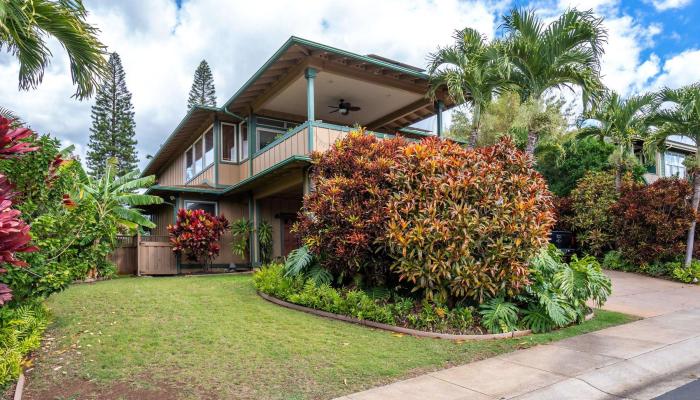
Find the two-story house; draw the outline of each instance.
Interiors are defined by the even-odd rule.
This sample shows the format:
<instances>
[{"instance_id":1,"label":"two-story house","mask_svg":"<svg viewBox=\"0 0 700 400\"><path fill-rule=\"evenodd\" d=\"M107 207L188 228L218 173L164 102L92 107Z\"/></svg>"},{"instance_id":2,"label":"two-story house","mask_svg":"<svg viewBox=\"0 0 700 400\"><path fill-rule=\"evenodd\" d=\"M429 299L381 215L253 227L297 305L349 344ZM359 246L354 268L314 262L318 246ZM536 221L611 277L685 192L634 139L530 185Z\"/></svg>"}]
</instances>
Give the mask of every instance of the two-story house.
<instances>
[{"instance_id":1,"label":"two-story house","mask_svg":"<svg viewBox=\"0 0 700 400\"><path fill-rule=\"evenodd\" d=\"M211 213L222 214L231 222L244 217L256 226L264 220L273 226L273 257L284 256L298 245L298 239L289 231L302 204L303 194L310 190L308 171L311 152L326 150L355 126L363 126L378 138L399 135L415 138L433 133L410 127L417 122L437 115L437 136L442 134L442 110L453 105L442 90L435 101L427 96L429 78L421 69L375 55L360 55L292 36L221 108L195 107L184 118L162 145L143 171L143 175L157 175L157 184L148 191L164 198L166 204L148 209L157 225L152 234L141 238L142 244L167 248L167 225L174 222L177 208L204 209ZM140 254L140 273L178 273L191 267L165 253ZM231 234L227 233L221 244L222 252L213 262L216 267L260 262L257 235L253 234L250 254L245 260L235 256L230 248Z\"/></svg>"}]
</instances>

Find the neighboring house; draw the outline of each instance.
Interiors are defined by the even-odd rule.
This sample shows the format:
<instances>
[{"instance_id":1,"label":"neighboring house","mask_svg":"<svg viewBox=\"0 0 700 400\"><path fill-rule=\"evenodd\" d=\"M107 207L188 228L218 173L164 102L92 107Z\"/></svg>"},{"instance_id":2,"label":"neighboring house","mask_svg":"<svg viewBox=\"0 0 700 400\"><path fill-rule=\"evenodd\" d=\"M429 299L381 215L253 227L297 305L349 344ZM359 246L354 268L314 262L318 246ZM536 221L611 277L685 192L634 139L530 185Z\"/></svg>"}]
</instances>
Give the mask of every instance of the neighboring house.
<instances>
[{"instance_id":1,"label":"neighboring house","mask_svg":"<svg viewBox=\"0 0 700 400\"><path fill-rule=\"evenodd\" d=\"M661 177L671 177L676 176L682 178L686 178L686 169L685 162L686 158L695 154L695 146L692 140L686 137L680 136L670 136L666 141L664 151L657 151L655 155L655 159L647 169L647 173L643 175L648 184L654 182ZM640 142L635 144L635 153L644 161L642 155L642 143Z\"/></svg>"},{"instance_id":2,"label":"neighboring house","mask_svg":"<svg viewBox=\"0 0 700 400\"><path fill-rule=\"evenodd\" d=\"M289 231L302 204L303 194L310 190L308 171L311 152L327 149L358 124L380 138L398 135L416 138L434 133L410 127L417 122L437 115L437 135L442 135L442 110L453 105L443 90L435 102L427 97L429 78L421 69L374 55L359 55L295 37L291 37L221 108L195 107L183 119L145 168L143 175L156 175L157 183L148 193L162 196L166 204L147 209L157 226L141 243L167 248L167 224L173 224L177 208L203 209L211 213L222 214L231 222L244 217L257 226L263 219L273 226L273 257L282 257L299 245L299 240ZM229 232L222 242L222 254L212 262L216 267L260 262L257 239L253 234L250 256L245 261L233 255L230 249L231 237ZM156 259L161 265L139 266L141 273L178 273L190 267L165 253L161 256L139 254L140 261Z\"/></svg>"}]
</instances>

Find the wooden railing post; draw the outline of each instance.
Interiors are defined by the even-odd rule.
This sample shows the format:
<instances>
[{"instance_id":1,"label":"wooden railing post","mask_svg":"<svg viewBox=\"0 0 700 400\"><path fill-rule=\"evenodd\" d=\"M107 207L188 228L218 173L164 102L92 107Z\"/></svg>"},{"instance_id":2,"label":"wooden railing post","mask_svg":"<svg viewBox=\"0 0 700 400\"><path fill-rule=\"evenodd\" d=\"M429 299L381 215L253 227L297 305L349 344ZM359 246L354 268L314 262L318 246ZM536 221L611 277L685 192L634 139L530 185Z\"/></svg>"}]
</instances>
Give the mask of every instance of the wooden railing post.
<instances>
[{"instance_id":1,"label":"wooden railing post","mask_svg":"<svg viewBox=\"0 0 700 400\"><path fill-rule=\"evenodd\" d=\"M140 231L137 231L136 240L136 256L137 272L137 276L141 276L140 271L140 241L141 237L140 235Z\"/></svg>"}]
</instances>

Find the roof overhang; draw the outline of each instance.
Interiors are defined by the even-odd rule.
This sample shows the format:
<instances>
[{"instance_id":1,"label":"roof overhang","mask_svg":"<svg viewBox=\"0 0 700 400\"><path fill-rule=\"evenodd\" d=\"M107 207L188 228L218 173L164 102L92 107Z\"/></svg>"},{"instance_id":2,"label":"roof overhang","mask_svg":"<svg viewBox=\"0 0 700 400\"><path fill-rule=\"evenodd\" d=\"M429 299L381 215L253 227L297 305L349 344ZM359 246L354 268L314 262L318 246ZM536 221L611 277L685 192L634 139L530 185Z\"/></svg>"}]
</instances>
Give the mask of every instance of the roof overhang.
<instances>
[{"instance_id":1,"label":"roof overhang","mask_svg":"<svg viewBox=\"0 0 700 400\"><path fill-rule=\"evenodd\" d=\"M219 108L196 106L189 111L152 158L143 171L142 176L152 175L158 173L175 157L179 155L196 140L199 134L203 133L206 128L216 119L227 122L237 122L242 119L236 115Z\"/></svg>"},{"instance_id":2,"label":"roof overhang","mask_svg":"<svg viewBox=\"0 0 700 400\"><path fill-rule=\"evenodd\" d=\"M253 113L301 122L306 120L306 103L300 100L306 97L304 71L310 67L317 70L315 103L316 119L342 125L351 125L358 123L372 130L391 131L409 126L414 123L436 114L434 102L427 97L429 86L429 76L421 69L374 55L360 55L296 37L291 37L224 105L224 109L240 115ZM337 104L341 98L354 104L364 106L362 110L345 116L330 114L328 106ZM454 105L444 91L437 91L437 99L442 100L447 109Z\"/></svg>"}]
</instances>

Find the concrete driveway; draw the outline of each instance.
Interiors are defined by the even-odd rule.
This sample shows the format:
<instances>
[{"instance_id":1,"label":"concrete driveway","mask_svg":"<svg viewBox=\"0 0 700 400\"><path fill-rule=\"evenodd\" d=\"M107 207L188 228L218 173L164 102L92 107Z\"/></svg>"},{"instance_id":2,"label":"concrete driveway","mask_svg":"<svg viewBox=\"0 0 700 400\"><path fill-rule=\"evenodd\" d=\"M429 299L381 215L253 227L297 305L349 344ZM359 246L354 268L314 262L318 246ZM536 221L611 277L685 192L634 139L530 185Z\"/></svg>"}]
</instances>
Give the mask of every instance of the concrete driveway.
<instances>
[{"instance_id":1,"label":"concrete driveway","mask_svg":"<svg viewBox=\"0 0 700 400\"><path fill-rule=\"evenodd\" d=\"M613 294L604 308L639 316L646 319L548 344L449 369L342 397L345 400L398 400L427 399L446 400L531 399L544 400L651 399L696 380L700 377L700 286L688 285L621 272L607 271L613 282Z\"/></svg>"}]
</instances>

